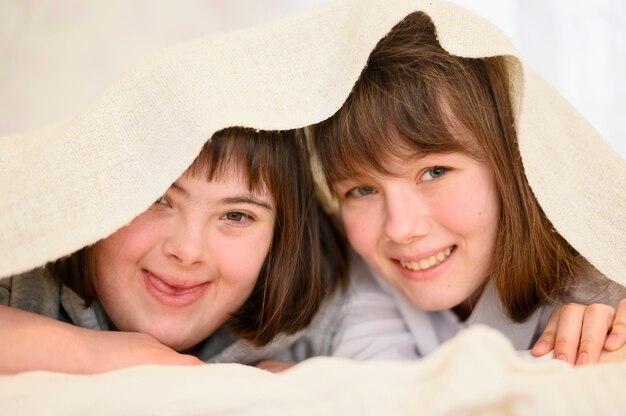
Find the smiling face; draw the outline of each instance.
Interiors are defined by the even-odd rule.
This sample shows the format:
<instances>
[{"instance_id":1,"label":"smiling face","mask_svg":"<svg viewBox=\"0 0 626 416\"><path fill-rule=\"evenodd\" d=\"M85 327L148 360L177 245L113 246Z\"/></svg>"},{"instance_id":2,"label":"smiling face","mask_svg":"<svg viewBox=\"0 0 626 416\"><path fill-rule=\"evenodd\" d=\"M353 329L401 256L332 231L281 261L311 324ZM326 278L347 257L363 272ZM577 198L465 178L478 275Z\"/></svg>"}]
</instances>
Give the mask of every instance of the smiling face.
<instances>
[{"instance_id":1,"label":"smiling face","mask_svg":"<svg viewBox=\"0 0 626 416\"><path fill-rule=\"evenodd\" d=\"M349 240L352 246L378 274L399 291L416 306L431 311L449 309L471 301L480 291L488 278L498 229L499 206L493 171L487 164L460 152L447 153L433 153L420 158L391 159L389 167L396 175L375 174L359 175L332 185L339 198L341 217Z\"/></svg>"},{"instance_id":2,"label":"smiling face","mask_svg":"<svg viewBox=\"0 0 626 416\"><path fill-rule=\"evenodd\" d=\"M271 244L275 220L274 202L269 194L259 191L251 191L242 176L223 174L218 180L208 181L203 178L183 175L146 211L135 218L131 223L95 245L93 253L96 272L94 283L99 299L118 330L148 333L170 348L181 351L191 348L218 329L244 302L252 291Z\"/></svg>"},{"instance_id":3,"label":"smiling face","mask_svg":"<svg viewBox=\"0 0 626 416\"><path fill-rule=\"evenodd\" d=\"M311 136L324 176L340 195L342 217L352 243L377 271L417 305L432 310L445 309L475 297L489 274L495 283L502 304L511 320L519 322L525 320L542 304L562 295L583 265L584 259L556 230L540 206L526 178L516 136L516 110L509 96L511 75L519 69L505 57L477 59L451 55L441 47L433 22L425 13L416 12L403 19L379 42L368 57L367 64L344 104L333 116L311 128ZM450 170L433 169L430 173L439 179L424 176L428 168L450 166ZM345 195L349 190L364 186L357 194ZM468 310L455 310L462 319ZM421 270L432 262L434 268ZM364 199L350 197L361 193Z\"/></svg>"}]
</instances>

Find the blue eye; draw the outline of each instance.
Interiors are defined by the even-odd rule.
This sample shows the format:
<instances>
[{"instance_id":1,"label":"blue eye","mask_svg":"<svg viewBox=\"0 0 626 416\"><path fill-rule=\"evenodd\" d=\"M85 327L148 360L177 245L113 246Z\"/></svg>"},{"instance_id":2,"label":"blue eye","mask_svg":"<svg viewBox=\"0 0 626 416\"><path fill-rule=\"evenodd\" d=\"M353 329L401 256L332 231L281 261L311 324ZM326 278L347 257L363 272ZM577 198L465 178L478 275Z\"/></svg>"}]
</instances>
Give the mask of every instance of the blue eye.
<instances>
[{"instance_id":1,"label":"blue eye","mask_svg":"<svg viewBox=\"0 0 626 416\"><path fill-rule=\"evenodd\" d=\"M448 168L440 166L434 166L436 167L429 168L424 174L423 173L422 180L427 181L429 181L437 179L441 177L446 174L449 170Z\"/></svg>"},{"instance_id":2,"label":"blue eye","mask_svg":"<svg viewBox=\"0 0 626 416\"><path fill-rule=\"evenodd\" d=\"M364 197L375 193L374 187L364 186L360 186L362 187L357 187L353 188L346 193L347 198L348 197L357 197L355 198Z\"/></svg>"}]
</instances>

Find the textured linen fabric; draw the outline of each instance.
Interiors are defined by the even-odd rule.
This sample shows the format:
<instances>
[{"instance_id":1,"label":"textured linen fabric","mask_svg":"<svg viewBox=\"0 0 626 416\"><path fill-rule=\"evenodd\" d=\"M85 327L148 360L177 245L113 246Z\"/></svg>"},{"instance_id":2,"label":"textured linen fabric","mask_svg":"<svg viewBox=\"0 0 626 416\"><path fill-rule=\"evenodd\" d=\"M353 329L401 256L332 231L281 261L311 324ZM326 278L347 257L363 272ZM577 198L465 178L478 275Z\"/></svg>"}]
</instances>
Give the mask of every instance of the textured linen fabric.
<instances>
[{"instance_id":1,"label":"textured linen fabric","mask_svg":"<svg viewBox=\"0 0 626 416\"><path fill-rule=\"evenodd\" d=\"M163 367L149 366L135 367L93 376L83 376L44 372L33 372L15 376L0 376L0 414L52 415L83 414L99 415L122 414L179 415L356 415L360 416L399 415L555 415L623 415L626 404L626 364L589 366L575 369L558 360L537 363L520 360L504 337L494 330L479 325L464 331L423 360L409 361L374 361L362 362L326 357L314 358L277 375L252 367L235 364L221 364L197 367Z\"/></svg>"},{"instance_id":2,"label":"textured linen fabric","mask_svg":"<svg viewBox=\"0 0 626 416\"><path fill-rule=\"evenodd\" d=\"M329 355L331 351L331 340L337 330L340 320L337 311L342 302L340 293L325 303L309 328L292 335L280 335L264 347L256 347L245 341L237 339L225 326L221 327L198 346L193 353L200 359L208 363L231 363L254 364L263 359L278 359L292 361L301 361L312 356ZM101 305L96 301L89 307L85 307L83 299L66 286L55 280L42 267L32 271L0 280L0 304L32 312L85 328L97 330L116 330Z\"/></svg>"}]
</instances>

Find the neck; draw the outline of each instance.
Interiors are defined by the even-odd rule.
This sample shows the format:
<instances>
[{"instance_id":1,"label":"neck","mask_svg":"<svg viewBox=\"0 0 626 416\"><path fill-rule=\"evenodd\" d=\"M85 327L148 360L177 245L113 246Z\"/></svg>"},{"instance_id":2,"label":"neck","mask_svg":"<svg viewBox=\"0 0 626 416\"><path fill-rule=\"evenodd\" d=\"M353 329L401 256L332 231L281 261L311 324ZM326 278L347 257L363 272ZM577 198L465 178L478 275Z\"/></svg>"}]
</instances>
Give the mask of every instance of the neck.
<instances>
[{"instance_id":1,"label":"neck","mask_svg":"<svg viewBox=\"0 0 626 416\"><path fill-rule=\"evenodd\" d=\"M451 309L462 323L468 319L479 300L489 279L485 279L485 281L481 285L471 296L467 298L462 302Z\"/></svg>"}]
</instances>

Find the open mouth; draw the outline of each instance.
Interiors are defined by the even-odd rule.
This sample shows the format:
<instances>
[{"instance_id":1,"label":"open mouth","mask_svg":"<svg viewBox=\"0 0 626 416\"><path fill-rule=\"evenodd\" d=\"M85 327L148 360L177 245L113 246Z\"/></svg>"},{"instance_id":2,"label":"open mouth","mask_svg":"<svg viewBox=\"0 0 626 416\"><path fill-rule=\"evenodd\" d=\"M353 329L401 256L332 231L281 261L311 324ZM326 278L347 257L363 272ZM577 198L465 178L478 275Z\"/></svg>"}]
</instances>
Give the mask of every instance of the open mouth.
<instances>
[{"instance_id":1,"label":"open mouth","mask_svg":"<svg viewBox=\"0 0 626 416\"><path fill-rule=\"evenodd\" d=\"M456 246L451 246L427 258L423 259L419 261L410 261L400 260L400 265L404 268L413 271L422 271L430 269L435 267L443 263L451 254L456 248Z\"/></svg>"}]
</instances>

